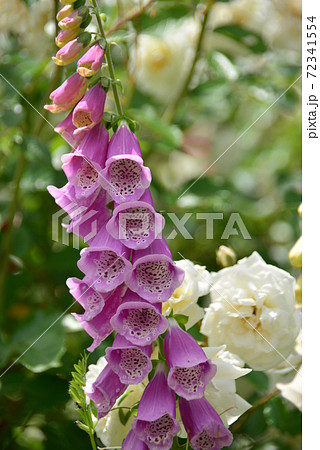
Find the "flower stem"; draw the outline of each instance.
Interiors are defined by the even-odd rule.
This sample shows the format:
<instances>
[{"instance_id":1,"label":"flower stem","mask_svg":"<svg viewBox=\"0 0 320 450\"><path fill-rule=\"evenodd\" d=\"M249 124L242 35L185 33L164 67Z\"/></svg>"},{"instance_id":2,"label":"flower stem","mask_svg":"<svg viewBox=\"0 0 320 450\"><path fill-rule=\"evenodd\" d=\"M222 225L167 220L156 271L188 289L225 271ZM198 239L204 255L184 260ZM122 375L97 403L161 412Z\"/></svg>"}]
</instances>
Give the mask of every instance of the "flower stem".
<instances>
[{"instance_id":1,"label":"flower stem","mask_svg":"<svg viewBox=\"0 0 320 450\"><path fill-rule=\"evenodd\" d=\"M110 44L106 41L107 45L105 55L105 59L108 65L109 74L111 79L111 85L113 93L116 108L118 116L123 116L123 111L121 103L117 83L116 85L116 80L114 68L110 48ZM106 40L106 37L101 17L100 16L100 11L96 0L92 0L99 30L102 38Z\"/></svg>"},{"instance_id":2,"label":"flower stem","mask_svg":"<svg viewBox=\"0 0 320 450\"><path fill-rule=\"evenodd\" d=\"M162 119L169 123L171 122L182 99L187 92L194 72L195 67L201 53L202 44L205 33L207 22L210 10L214 2L215 1L210 0L205 7L200 33L198 39L194 56L189 72L181 89L175 99L168 107L164 112Z\"/></svg>"}]
</instances>

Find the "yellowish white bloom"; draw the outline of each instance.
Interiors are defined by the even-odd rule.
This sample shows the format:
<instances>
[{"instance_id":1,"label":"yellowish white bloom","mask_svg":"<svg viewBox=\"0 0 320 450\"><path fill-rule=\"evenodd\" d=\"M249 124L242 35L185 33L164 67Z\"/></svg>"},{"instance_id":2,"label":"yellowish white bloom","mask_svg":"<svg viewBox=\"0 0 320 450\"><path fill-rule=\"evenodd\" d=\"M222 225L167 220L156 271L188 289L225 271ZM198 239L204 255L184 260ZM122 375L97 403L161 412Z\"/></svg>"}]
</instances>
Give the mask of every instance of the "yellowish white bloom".
<instances>
[{"instance_id":1,"label":"yellowish white bloom","mask_svg":"<svg viewBox=\"0 0 320 450\"><path fill-rule=\"evenodd\" d=\"M301 366L291 382L287 383L277 383L276 386L281 392L281 395L296 406L301 412L302 408L302 368Z\"/></svg>"},{"instance_id":2,"label":"yellowish white bloom","mask_svg":"<svg viewBox=\"0 0 320 450\"><path fill-rule=\"evenodd\" d=\"M255 370L264 370L274 368L284 360L292 351L301 327L301 315L296 305L294 292L295 280L290 274L274 266L265 263L258 253L254 252L251 256L241 260L234 266L220 270L214 277L211 292L211 305L206 310L201 329L202 333L207 336L209 345L226 345L227 350L236 354Z\"/></svg>"},{"instance_id":3,"label":"yellowish white bloom","mask_svg":"<svg viewBox=\"0 0 320 450\"><path fill-rule=\"evenodd\" d=\"M174 292L168 301L166 301L163 305L162 311L164 315L169 315L172 310L174 314L182 314L188 316L188 321L186 325L187 329L191 327L203 317L204 313L203 309L197 303L199 298L209 293L212 280L212 275L207 271L205 267L195 264L189 260L182 260L180 261L176 261L176 264L185 271L185 277L182 283Z\"/></svg>"},{"instance_id":4,"label":"yellowish white bloom","mask_svg":"<svg viewBox=\"0 0 320 450\"><path fill-rule=\"evenodd\" d=\"M200 30L199 22L192 18L179 22L167 23L165 30L159 36L155 35L142 33L137 38L136 47L132 49L130 57L132 73L138 87L142 91L153 96L162 102L168 103L168 100L179 91L186 77L191 66L194 54L197 37Z\"/></svg>"}]
</instances>

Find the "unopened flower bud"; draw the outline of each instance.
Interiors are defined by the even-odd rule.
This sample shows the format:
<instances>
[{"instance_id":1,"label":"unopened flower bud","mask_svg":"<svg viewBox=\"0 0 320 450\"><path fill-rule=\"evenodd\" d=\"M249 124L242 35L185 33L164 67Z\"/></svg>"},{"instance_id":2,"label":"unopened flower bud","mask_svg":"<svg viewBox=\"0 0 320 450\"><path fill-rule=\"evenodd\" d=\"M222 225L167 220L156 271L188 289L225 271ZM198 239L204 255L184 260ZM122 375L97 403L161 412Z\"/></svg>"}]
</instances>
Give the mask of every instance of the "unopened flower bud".
<instances>
[{"instance_id":1,"label":"unopened flower bud","mask_svg":"<svg viewBox=\"0 0 320 450\"><path fill-rule=\"evenodd\" d=\"M66 30L79 28L82 22L88 17L89 13L88 7L82 6L78 9L77 9L63 19L59 21L58 25L61 29Z\"/></svg>"},{"instance_id":2,"label":"unopened flower bud","mask_svg":"<svg viewBox=\"0 0 320 450\"><path fill-rule=\"evenodd\" d=\"M55 42L58 48L61 48L69 42L76 38L79 33L79 29L75 28L77 29L72 29L64 30L60 31L55 40Z\"/></svg>"},{"instance_id":3,"label":"unopened flower bud","mask_svg":"<svg viewBox=\"0 0 320 450\"><path fill-rule=\"evenodd\" d=\"M90 77L100 70L103 61L104 51L99 44L96 44L90 48L79 60L77 64L77 72L82 76L86 77Z\"/></svg>"},{"instance_id":4,"label":"unopened flower bud","mask_svg":"<svg viewBox=\"0 0 320 450\"><path fill-rule=\"evenodd\" d=\"M75 39L69 42L62 48L57 52L56 56L52 58L56 65L63 66L67 65L71 63L77 59L81 54L84 48L86 48L90 42L91 38L90 34L85 32L80 35Z\"/></svg>"},{"instance_id":5,"label":"unopened flower bud","mask_svg":"<svg viewBox=\"0 0 320 450\"><path fill-rule=\"evenodd\" d=\"M302 266L302 236L301 236L292 248L289 253L289 259L292 266L297 268L301 268Z\"/></svg>"},{"instance_id":6,"label":"unopened flower bud","mask_svg":"<svg viewBox=\"0 0 320 450\"><path fill-rule=\"evenodd\" d=\"M51 93L49 98L52 100L52 104L43 106L45 109L53 113L58 113L63 112L73 107L82 98L86 91L88 83L88 80L77 73L75 73L66 80L65 80L63 84Z\"/></svg>"},{"instance_id":7,"label":"unopened flower bud","mask_svg":"<svg viewBox=\"0 0 320 450\"><path fill-rule=\"evenodd\" d=\"M74 9L73 5L69 4L67 4L61 9L59 11L56 16L56 18L58 22L63 19L65 18L72 13Z\"/></svg>"},{"instance_id":8,"label":"unopened flower bud","mask_svg":"<svg viewBox=\"0 0 320 450\"><path fill-rule=\"evenodd\" d=\"M78 0L60 0L60 3L63 5L72 4L76 2Z\"/></svg>"},{"instance_id":9,"label":"unopened flower bud","mask_svg":"<svg viewBox=\"0 0 320 450\"><path fill-rule=\"evenodd\" d=\"M231 266L235 264L237 260L236 254L235 254L234 250L226 246L221 245L218 250L217 253L217 261L219 265L223 267L227 267Z\"/></svg>"}]
</instances>

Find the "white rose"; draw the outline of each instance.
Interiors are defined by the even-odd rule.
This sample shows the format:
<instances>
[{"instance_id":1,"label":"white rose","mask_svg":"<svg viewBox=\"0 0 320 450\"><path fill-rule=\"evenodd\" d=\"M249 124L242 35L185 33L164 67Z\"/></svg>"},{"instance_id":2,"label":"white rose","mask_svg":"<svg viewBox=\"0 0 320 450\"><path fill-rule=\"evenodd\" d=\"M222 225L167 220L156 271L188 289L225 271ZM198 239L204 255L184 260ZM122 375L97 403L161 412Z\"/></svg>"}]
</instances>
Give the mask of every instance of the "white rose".
<instances>
[{"instance_id":1,"label":"white rose","mask_svg":"<svg viewBox=\"0 0 320 450\"><path fill-rule=\"evenodd\" d=\"M121 447L123 441L126 437L131 428L133 416L132 414L125 425L122 424L119 418L119 410L114 410L109 412L106 416L98 420L95 427L95 433L102 443L107 447ZM121 407L131 407L140 400L146 384L148 382L147 379L143 382L136 385L129 385L127 389L123 395L128 394L121 402ZM105 357L100 357L96 365L91 365L88 367L88 371L86 375L86 388L88 388L97 378L107 364ZM117 407L119 399L118 400L113 407ZM124 409L124 414L128 411Z\"/></svg>"},{"instance_id":2,"label":"white rose","mask_svg":"<svg viewBox=\"0 0 320 450\"><path fill-rule=\"evenodd\" d=\"M212 281L212 275L208 272L204 266L197 265L188 260L183 260L179 261L176 261L176 264L185 271L185 277L182 283L174 292L168 301L163 304L162 311L164 315L169 315L172 310L174 314L182 314L188 316L189 319L186 325L187 330L191 327L203 317L204 313L203 308L196 304L199 298L209 293Z\"/></svg>"},{"instance_id":3,"label":"white rose","mask_svg":"<svg viewBox=\"0 0 320 450\"><path fill-rule=\"evenodd\" d=\"M208 337L209 345L226 345L226 349L238 355L255 370L264 370L273 368L285 359L292 351L301 326L301 315L296 306L294 291L295 279L286 272L274 266L266 264L258 253L254 252L250 257L240 260L236 265L221 270L214 277L211 292L212 303L206 310L202 325L201 332Z\"/></svg>"}]
</instances>

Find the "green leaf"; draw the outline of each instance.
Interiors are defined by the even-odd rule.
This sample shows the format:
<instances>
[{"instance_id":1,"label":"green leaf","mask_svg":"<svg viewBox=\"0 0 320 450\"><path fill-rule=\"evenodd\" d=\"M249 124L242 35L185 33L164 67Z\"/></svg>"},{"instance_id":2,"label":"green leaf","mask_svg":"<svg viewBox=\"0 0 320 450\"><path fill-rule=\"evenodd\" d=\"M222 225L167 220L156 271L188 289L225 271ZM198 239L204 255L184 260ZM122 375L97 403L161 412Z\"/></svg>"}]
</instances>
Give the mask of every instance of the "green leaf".
<instances>
[{"instance_id":1,"label":"green leaf","mask_svg":"<svg viewBox=\"0 0 320 450\"><path fill-rule=\"evenodd\" d=\"M125 426L127 423L132 413L131 410L127 410L129 411L125 413L123 409L121 407L118 411L119 417L119 419L122 425Z\"/></svg>"},{"instance_id":2,"label":"green leaf","mask_svg":"<svg viewBox=\"0 0 320 450\"><path fill-rule=\"evenodd\" d=\"M268 48L261 36L249 30L239 26L235 25L229 25L221 27L215 29L215 33L220 33L239 41L247 47L254 53L261 53L266 52Z\"/></svg>"},{"instance_id":3,"label":"green leaf","mask_svg":"<svg viewBox=\"0 0 320 450\"><path fill-rule=\"evenodd\" d=\"M175 314L177 315L173 315L173 318L177 321L180 326L183 325L184 327L187 323L189 319L188 316L187 316L180 314Z\"/></svg>"},{"instance_id":4,"label":"green leaf","mask_svg":"<svg viewBox=\"0 0 320 450\"><path fill-rule=\"evenodd\" d=\"M246 379L250 381L253 385L260 389L266 392L269 386L269 380L268 375L267 375L263 372L257 371L253 371L246 375Z\"/></svg>"}]
</instances>

